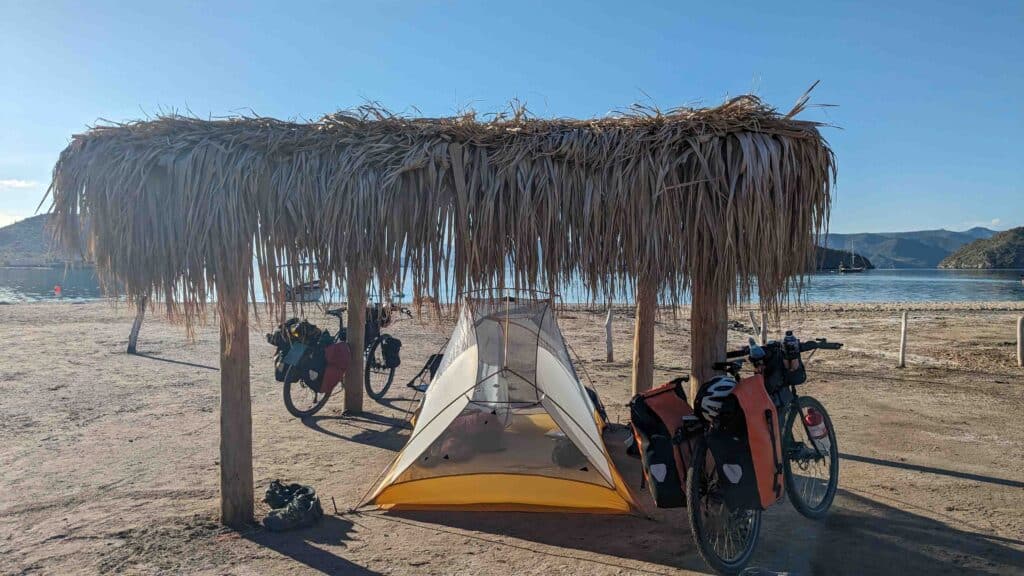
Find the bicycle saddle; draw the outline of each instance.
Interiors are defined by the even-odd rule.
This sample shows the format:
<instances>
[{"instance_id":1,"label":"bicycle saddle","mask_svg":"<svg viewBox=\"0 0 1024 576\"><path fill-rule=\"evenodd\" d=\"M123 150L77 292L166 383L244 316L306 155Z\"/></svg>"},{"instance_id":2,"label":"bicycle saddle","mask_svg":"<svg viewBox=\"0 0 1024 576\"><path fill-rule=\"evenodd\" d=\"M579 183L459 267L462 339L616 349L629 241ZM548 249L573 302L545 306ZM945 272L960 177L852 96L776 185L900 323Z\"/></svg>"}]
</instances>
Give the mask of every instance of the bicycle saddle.
<instances>
[{"instance_id":1,"label":"bicycle saddle","mask_svg":"<svg viewBox=\"0 0 1024 576\"><path fill-rule=\"evenodd\" d=\"M347 307L339 307L337 308L326 310L326 314L332 316L336 317L340 319L345 312L347 311Z\"/></svg>"}]
</instances>

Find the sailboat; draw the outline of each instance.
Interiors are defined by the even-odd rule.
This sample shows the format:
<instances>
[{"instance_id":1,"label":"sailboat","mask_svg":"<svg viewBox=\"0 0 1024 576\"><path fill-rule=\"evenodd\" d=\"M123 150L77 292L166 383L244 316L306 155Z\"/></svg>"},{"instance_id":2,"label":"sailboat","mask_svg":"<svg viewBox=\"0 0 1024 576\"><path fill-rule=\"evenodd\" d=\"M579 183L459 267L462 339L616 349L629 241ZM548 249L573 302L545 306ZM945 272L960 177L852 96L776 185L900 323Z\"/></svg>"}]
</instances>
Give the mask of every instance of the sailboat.
<instances>
[{"instance_id":1,"label":"sailboat","mask_svg":"<svg viewBox=\"0 0 1024 576\"><path fill-rule=\"evenodd\" d=\"M839 265L838 270L841 273L861 273L865 271L865 268L862 266L856 266L855 263L856 255L851 246L850 252L851 258L851 262L850 266L846 266L842 261Z\"/></svg>"}]
</instances>

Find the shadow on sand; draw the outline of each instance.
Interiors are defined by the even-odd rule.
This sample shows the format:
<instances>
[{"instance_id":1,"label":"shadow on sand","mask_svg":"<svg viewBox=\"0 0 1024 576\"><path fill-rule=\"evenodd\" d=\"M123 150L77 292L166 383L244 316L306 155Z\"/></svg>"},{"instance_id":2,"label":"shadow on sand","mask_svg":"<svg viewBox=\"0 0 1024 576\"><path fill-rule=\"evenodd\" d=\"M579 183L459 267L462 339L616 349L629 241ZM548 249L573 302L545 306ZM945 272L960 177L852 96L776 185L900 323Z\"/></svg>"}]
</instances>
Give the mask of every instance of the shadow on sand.
<instances>
[{"instance_id":1,"label":"shadow on sand","mask_svg":"<svg viewBox=\"0 0 1024 576\"><path fill-rule=\"evenodd\" d=\"M210 370L215 371L219 371L219 368L215 366L206 365L179 360L170 359L152 355L148 353L137 352L129 354L131 355L146 359L186 366Z\"/></svg>"},{"instance_id":2,"label":"shadow on sand","mask_svg":"<svg viewBox=\"0 0 1024 576\"><path fill-rule=\"evenodd\" d=\"M1009 487L1024 488L1024 482L1013 480L945 469L888 460L851 454L840 454L841 459L876 465L939 475Z\"/></svg>"},{"instance_id":3,"label":"shadow on sand","mask_svg":"<svg viewBox=\"0 0 1024 576\"><path fill-rule=\"evenodd\" d=\"M302 419L303 424L314 431L336 438L385 449L394 452L401 450L408 438L407 434L401 433L409 429L408 424L404 419L390 417L369 412L364 412L360 414L318 415Z\"/></svg>"},{"instance_id":4,"label":"shadow on sand","mask_svg":"<svg viewBox=\"0 0 1024 576\"><path fill-rule=\"evenodd\" d=\"M1004 574L1024 569L1024 542L959 528L841 489L830 516L821 524L802 518L785 503L767 515L750 573L839 574ZM631 572L668 575L681 568L705 573L707 569L698 557L682 509L659 512L654 520L626 516L593 518L585 515L548 515L539 523L535 515L521 513L417 512L374 514L377 518L431 530L450 531L459 535L544 555L621 568Z\"/></svg>"},{"instance_id":5,"label":"shadow on sand","mask_svg":"<svg viewBox=\"0 0 1024 576\"><path fill-rule=\"evenodd\" d=\"M262 529L243 535L248 540L288 557L312 569L325 574L341 574L363 576L370 576L380 574L327 551L322 546L344 546L352 539L353 523L341 517L326 514L317 525L307 529L281 533L268 532Z\"/></svg>"},{"instance_id":6,"label":"shadow on sand","mask_svg":"<svg viewBox=\"0 0 1024 576\"><path fill-rule=\"evenodd\" d=\"M1024 541L989 534L952 518L886 497L841 488L829 516L819 523L800 516L786 500L766 511L761 534L750 573L839 574L1000 574L1024 570ZM683 509L653 510L651 519L634 516L544 515L541 522L536 514L514 513L436 512L372 513L374 517L391 522L416 525L428 530L452 531L463 537L475 538L540 554L581 561L581 573L586 573L586 562L617 567L631 573L670 574L681 568L706 573L708 569L699 558ZM638 490L640 475L639 462L620 451L622 431L613 427L606 440L619 471L649 511L653 506L646 494ZM920 473L950 472L955 477L967 477L962 473L905 467ZM998 486L1013 486L1012 481L982 477ZM887 461L870 464L889 465Z\"/></svg>"}]
</instances>

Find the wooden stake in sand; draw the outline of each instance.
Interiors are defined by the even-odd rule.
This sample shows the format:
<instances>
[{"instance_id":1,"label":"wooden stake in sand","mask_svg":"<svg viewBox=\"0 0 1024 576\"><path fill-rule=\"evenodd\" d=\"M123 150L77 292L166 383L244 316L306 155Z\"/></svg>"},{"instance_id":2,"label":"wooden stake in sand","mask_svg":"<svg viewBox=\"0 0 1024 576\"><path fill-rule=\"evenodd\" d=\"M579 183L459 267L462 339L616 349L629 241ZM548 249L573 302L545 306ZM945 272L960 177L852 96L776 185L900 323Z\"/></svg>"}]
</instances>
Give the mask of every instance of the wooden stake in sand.
<instances>
[{"instance_id":1,"label":"wooden stake in sand","mask_svg":"<svg viewBox=\"0 0 1024 576\"><path fill-rule=\"evenodd\" d=\"M612 330L613 310L610 302L608 305L607 315L605 323L606 347L606 361L609 363L614 362L614 354L612 334Z\"/></svg>"},{"instance_id":2,"label":"wooden stake in sand","mask_svg":"<svg viewBox=\"0 0 1024 576\"><path fill-rule=\"evenodd\" d=\"M748 312L752 328L759 333L760 342L761 346L767 343L767 313L762 310L760 314L760 323L758 323L752 310L748 310Z\"/></svg>"},{"instance_id":3,"label":"wooden stake in sand","mask_svg":"<svg viewBox=\"0 0 1024 576\"><path fill-rule=\"evenodd\" d=\"M1024 367L1024 315L1018 317L1017 324L1017 357L1018 367Z\"/></svg>"},{"instance_id":4,"label":"wooden stake in sand","mask_svg":"<svg viewBox=\"0 0 1024 576\"><path fill-rule=\"evenodd\" d=\"M905 368L906 337L907 333L908 317L907 311L903 311L901 318L900 346L899 349L898 368Z\"/></svg>"},{"instance_id":5,"label":"wooden stake in sand","mask_svg":"<svg viewBox=\"0 0 1024 576\"><path fill-rule=\"evenodd\" d=\"M130 332L127 350L127 354L136 354L137 342L139 334L144 317L146 308L148 301L148 297L143 297L138 299L137 304L137 313Z\"/></svg>"}]
</instances>

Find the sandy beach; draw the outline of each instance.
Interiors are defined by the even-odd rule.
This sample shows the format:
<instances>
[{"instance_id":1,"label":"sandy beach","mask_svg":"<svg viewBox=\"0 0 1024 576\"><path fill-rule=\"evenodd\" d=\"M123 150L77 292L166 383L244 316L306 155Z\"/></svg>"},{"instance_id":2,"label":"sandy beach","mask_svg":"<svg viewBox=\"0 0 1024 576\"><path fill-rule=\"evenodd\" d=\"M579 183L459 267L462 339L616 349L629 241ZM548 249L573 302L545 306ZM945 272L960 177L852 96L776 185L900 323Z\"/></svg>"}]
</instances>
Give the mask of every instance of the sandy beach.
<instances>
[{"instance_id":1,"label":"sandy beach","mask_svg":"<svg viewBox=\"0 0 1024 576\"><path fill-rule=\"evenodd\" d=\"M633 459L619 458L624 475L652 517L467 513L387 515L373 510L350 512L407 438L411 391L401 386L445 341L452 322L426 318L398 322L388 331L403 340L402 362L386 407L367 400L365 415L342 417L340 393L319 415L303 423L285 412L263 334L271 328L265 313L251 325L255 481L258 493L275 477L315 485L329 514L315 528L284 534L229 530L218 524L218 334L215 322L199 328L190 342L182 326L157 316L146 319L136 357L123 352L132 317L129 307L96 302L0 305L0 338L5 344L0 376L0 569L2 574L595 574L704 574L682 510L654 510L639 486L639 466ZM785 312L780 323L803 337L824 337L847 344L843 351L817 354L807 362L810 380L802 391L821 400L832 414L842 455L839 493L828 519L817 523L801 517L786 503L768 511L752 567L801 574L1023 574L1024 565L1024 372L1015 365L1015 323L1024 303L808 305ZM614 325L616 362L605 363L604 310L564 309L558 319L584 376L593 382L614 421L628 421L632 309L617 309ZM662 312L656 334L655 381L662 382L689 370L689 311ZM896 369L900 310L909 310L908 368ZM732 313L731 344L744 342L750 329L745 308ZM310 310L310 319L333 330L334 320ZM605 439L615 450L623 438L620 430Z\"/></svg>"}]
</instances>

